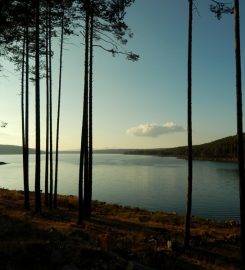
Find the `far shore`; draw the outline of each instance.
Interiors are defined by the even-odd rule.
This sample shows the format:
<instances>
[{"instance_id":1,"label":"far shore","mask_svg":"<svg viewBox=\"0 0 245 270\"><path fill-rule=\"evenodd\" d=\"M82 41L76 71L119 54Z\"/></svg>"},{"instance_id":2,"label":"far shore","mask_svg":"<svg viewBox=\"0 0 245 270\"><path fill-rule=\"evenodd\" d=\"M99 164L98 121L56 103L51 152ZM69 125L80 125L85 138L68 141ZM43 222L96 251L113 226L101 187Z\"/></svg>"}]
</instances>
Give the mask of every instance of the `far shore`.
<instances>
[{"instance_id":1,"label":"far shore","mask_svg":"<svg viewBox=\"0 0 245 270\"><path fill-rule=\"evenodd\" d=\"M0 162L0 165L5 165L8 164L4 162Z\"/></svg>"}]
</instances>

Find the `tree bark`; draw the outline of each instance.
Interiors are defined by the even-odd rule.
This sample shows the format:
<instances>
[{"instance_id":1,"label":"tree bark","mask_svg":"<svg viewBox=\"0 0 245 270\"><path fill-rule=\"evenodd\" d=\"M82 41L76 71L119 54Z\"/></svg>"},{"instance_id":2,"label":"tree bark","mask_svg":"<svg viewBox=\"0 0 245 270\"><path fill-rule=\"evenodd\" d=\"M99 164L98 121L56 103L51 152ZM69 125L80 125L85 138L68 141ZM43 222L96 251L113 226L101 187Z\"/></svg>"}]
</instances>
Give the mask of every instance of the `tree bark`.
<instances>
[{"instance_id":1,"label":"tree bark","mask_svg":"<svg viewBox=\"0 0 245 270\"><path fill-rule=\"evenodd\" d=\"M241 265L242 263L241 269L245 269L245 260L244 256L245 252L245 211L244 198L245 188L244 165L244 152L243 129L243 122L242 99L242 92L241 69L241 63L240 40L240 23L239 4L239 0L234 0L235 26L235 46L236 68L236 85L237 107L237 125L238 147L238 156L239 170L240 204L240 220L241 224L240 228L241 242Z\"/></svg>"},{"instance_id":2,"label":"tree bark","mask_svg":"<svg viewBox=\"0 0 245 270\"><path fill-rule=\"evenodd\" d=\"M190 235L191 216L192 200L192 173L193 169L192 162L192 111L192 34L193 12L193 0L189 0L189 17L188 38L188 182L187 201L187 205L185 223L184 244L185 248L189 247Z\"/></svg>"},{"instance_id":3,"label":"tree bark","mask_svg":"<svg viewBox=\"0 0 245 270\"><path fill-rule=\"evenodd\" d=\"M60 59L59 76L59 80L58 99L58 103L57 120L56 139L56 144L55 169L55 174L54 193L54 206L56 209L57 205L57 196L58 176L58 165L59 145L59 132L60 116L60 112L61 96L62 70L63 53L64 33L64 7L61 8L63 8L62 13L61 24L60 51Z\"/></svg>"},{"instance_id":4,"label":"tree bark","mask_svg":"<svg viewBox=\"0 0 245 270\"><path fill-rule=\"evenodd\" d=\"M26 148L25 141L26 143L25 132L25 113L24 94L24 87L25 67L25 61L26 41L26 29L24 29L23 34L23 42L22 61L21 81L21 113L22 133L22 147L23 167L23 174L24 194L24 205L25 209L29 209L28 206L28 200L26 196L26 157L25 159L26 152Z\"/></svg>"},{"instance_id":5,"label":"tree bark","mask_svg":"<svg viewBox=\"0 0 245 270\"><path fill-rule=\"evenodd\" d=\"M49 3L49 12L48 16L49 24L49 94L50 108L49 112L50 112L50 154L50 189L49 204L49 208L52 209L53 205L53 143L52 124L52 41L51 43L52 39L51 18L51 11L50 0Z\"/></svg>"},{"instance_id":6,"label":"tree bark","mask_svg":"<svg viewBox=\"0 0 245 270\"><path fill-rule=\"evenodd\" d=\"M88 26L86 31L89 33L87 33L86 50L86 54L85 59L86 65L85 69L86 77L86 83L85 81L86 87L86 95L84 115L84 120L83 124L85 129L84 142L85 147L84 148L84 217L89 218L89 202L90 198L89 191L89 186L90 182L89 177L90 177L89 172L89 149L88 140L89 124L88 120L89 114L89 66L89 54L90 24L89 26L90 18L90 0L87 1L86 13L88 13Z\"/></svg>"},{"instance_id":7,"label":"tree bark","mask_svg":"<svg viewBox=\"0 0 245 270\"><path fill-rule=\"evenodd\" d=\"M93 165L93 113L93 62L93 34L94 28L93 7L93 1L91 1L90 18L90 38L89 36L90 41L89 48L90 54L89 67L90 65L89 74L89 143L88 170L88 199L87 212L87 216L90 217L91 216L92 200L92 195Z\"/></svg>"},{"instance_id":8,"label":"tree bark","mask_svg":"<svg viewBox=\"0 0 245 270\"><path fill-rule=\"evenodd\" d=\"M46 60L46 144L45 163L45 206L48 207L49 203L49 157L49 39L48 20L48 2L47 0L46 15L46 56L45 54Z\"/></svg>"},{"instance_id":9,"label":"tree bark","mask_svg":"<svg viewBox=\"0 0 245 270\"><path fill-rule=\"evenodd\" d=\"M86 11L85 28L85 49L84 72L84 89L83 112L82 130L81 143L80 156L79 179L79 208L78 223L82 223L84 218L85 212L85 198L83 198L87 192L87 188L88 166L88 112L88 67L89 35L89 15L88 8L90 1L88 0L85 2L86 8L85 6ZM84 195L83 192L83 188L84 190Z\"/></svg>"},{"instance_id":10,"label":"tree bark","mask_svg":"<svg viewBox=\"0 0 245 270\"><path fill-rule=\"evenodd\" d=\"M40 180L40 55L39 40L40 30L39 26L40 20L40 1L36 0L36 23L35 44L35 48L36 50L35 59L35 102L36 118L36 122L35 126L36 130L36 152L35 181L35 208L36 212L41 212L41 201Z\"/></svg>"},{"instance_id":11,"label":"tree bark","mask_svg":"<svg viewBox=\"0 0 245 270\"><path fill-rule=\"evenodd\" d=\"M29 24L28 26L29 22L28 23L29 17L28 10L28 6L26 3L26 15L27 19L26 26L26 54L25 52L26 60L26 68L25 87L26 91L25 96L25 184L24 182L25 188L24 186L25 194L25 208L28 209L30 208L29 197Z\"/></svg>"}]
</instances>

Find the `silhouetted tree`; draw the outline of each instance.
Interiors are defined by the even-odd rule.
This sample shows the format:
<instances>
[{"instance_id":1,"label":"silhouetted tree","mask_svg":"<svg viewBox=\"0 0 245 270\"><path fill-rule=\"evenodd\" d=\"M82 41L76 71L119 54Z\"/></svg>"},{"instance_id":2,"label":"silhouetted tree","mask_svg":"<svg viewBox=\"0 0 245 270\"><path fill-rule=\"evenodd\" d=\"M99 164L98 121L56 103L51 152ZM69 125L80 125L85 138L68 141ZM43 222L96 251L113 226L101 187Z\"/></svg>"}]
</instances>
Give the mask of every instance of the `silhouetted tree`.
<instances>
[{"instance_id":1,"label":"silhouetted tree","mask_svg":"<svg viewBox=\"0 0 245 270\"><path fill-rule=\"evenodd\" d=\"M39 44L40 38L40 1L36 0L36 5L35 32L35 109L36 113L35 117L36 121L35 125L36 133L36 151L35 178L35 210L38 212L42 211L41 210L41 200L40 179L40 168L41 170L40 163L40 153L41 155L40 148L40 48Z\"/></svg>"},{"instance_id":2,"label":"silhouetted tree","mask_svg":"<svg viewBox=\"0 0 245 270\"><path fill-rule=\"evenodd\" d=\"M93 22L91 25L91 20L93 20L92 16L93 12L92 1L88 0L85 7L86 13L86 17L85 40L85 61L84 84L84 91L87 91L84 95L84 99L86 98L84 105L83 116L84 116L83 120L84 138L83 136L84 152L84 211L84 216L89 218L91 214L91 208L92 186L92 155L91 151L92 151L91 147L92 139L92 117L91 113L92 109L92 103L91 88L92 84L90 82L90 77L92 76L91 56L92 49L90 46L93 36L91 36L93 29Z\"/></svg>"},{"instance_id":3,"label":"silhouetted tree","mask_svg":"<svg viewBox=\"0 0 245 270\"><path fill-rule=\"evenodd\" d=\"M50 125L49 129L50 133L49 135L50 143L49 147L50 153L49 152L50 158L50 176L49 201L49 208L53 208L53 131L53 123L52 118L53 120L52 105L52 21L51 6L51 2L52 1L48 0L48 31L49 35L48 33L49 57L49 77L48 75L49 81L49 121Z\"/></svg>"},{"instance_id":4,"label":"silhouetted tree","mask_svg":"<svg viewBox=\"0 0 245 270\"><path fill-rule=\"evenodd\" d=\"M46 2L46 8L45 23L46 45L45 43L46 49L45 55L46 61L46 142L45 161L45 206L48 207L49 203L49 130L50 124L49 119L50 121L50 116L49 107L50 109L49 102L50 95L49 92L49 43L49 27L48 20L49 14L48 16L49 10L49 4L48 0Z\"/></svg>"},{"instance_id":5,"label":"silhouetted tree","mask_svg":"<svg viewBox=\"0 0 245 270\"><path fill-rule=\"evenodd\" d=\"M36 129L36 156L35 179L35 207L36 211L41 211L40 169L40 79L45 76L41 73L44 66L44 56L49 55L46 59L46 66L48 83L47 92L47 121L48 143L46 149L47 154L46 159L50 161L49 166L46 166L45 175L48 175L48 170L50 167L50 189L49 204L52 208L52 191L53 187L52 178L52 111L52 94L51 57L53 53L51 49L51 37L56 35L56 29L61 26L62 31L61 35L69 34L73 34L73 28L81 23L77 22L85 17L88 18L86 46L85 53L87 56L84 78L86 78L84 82L85 97L84 102L83 128L81 142L81 150L83 162L82 177L86 184L82 190L86 195L85 203L87 216L91 215L92 183L92 90L93 56L93 40L102 41L113 46L113 48L108 50L113 56L119 53L125 53L128 59L135 60L139 57L131 53L120 52L118 49L118 43L113 41L109 34L115 37L119 43L125 45L127 41L124 36L128 35L131 36L130 30L124 22L125 8L131 5L135 0L62 0L54 1L50 0L40 1L32 1L28 0L22 1L17 0L15 1L5 1L4 8L0 7L1 14L6 13L1 19L8 18L6 29L4 29L4 39L11 44L16 43L12 49L14 57L24 65L24 52L25 54L25 68L26 76L25 85L26 87L25 100L20 101L25 105L25 113L22 107L24 125L22 129L23 138L23 147L24 160L28 162L28 146L29 118L29 102L28 98L29 92L29 78L35 82L35 103L36 115L35 119ZM59 117L60 113L60 90L59 90L58 101L57 132L57 153L58 153ZM45 204L47 204L48 184L48 180L45 176ZM61 78L62 56L63 44L61 50L59 89L61 90ZM35 65L29 69L29 57L35 58ZM58 176L56 176L54 188L57 197L57 186ZM72 12L64 16L64 10L69 10L73 6ZM28 166L24 166L24 175L28 175ZM24 78L22 74L22 88L24 85ZM58 169L58 154L57 154L56 163ZM61 6L64 5L61 17ZM26 45L22 43L24 37ZM48 29L45 36L45 28ZM47 13L48 15L47 20L45 20ZM104 40L106 36L109 40ZM29 73L34 75L32 78Z\"/></svg>"},{"instance_id":6,"label":"silhouetted tree","mask_svg":"<svg viewBox=\"0 0 245 270\"><path fill-rule=\"evenodd\" d=\"M59 158L58 160L59 150L59 134L60 118L60 114L61 96L62 76L62 70L63 56L64 36L64 6L62 3L61 10L61 23L60 32L61 30L60 37L60 52L59 75L58 94L58 100L57 119L56 138L56 147L55 166L55 174L54 193L54 206L56 209L57 205L57 196L58 176L58 164Z\"/></svg>"},{"instance_id":7,"label":"silhouetted tree","mask_svg":"<svg viewBox=\"0 0 245 270\"><path fill-rule=\"evenodd\" d=\"M244 166L244 149L243 126L243 121L242 98L242 90L241 67L241 60L240 37L240 15L239 0L234 0L234 8L229 4L216 1L212 0L216 5L210 5L210 10L215 13L217 18L221 19L223 13L227 13L234 14L235 32L235 52L236 74L236 97L237 119L237 151L239 170L239 179L240 201L240 219L241 227L240 225L241 247L241 269L245 269L245 260L244 256L245 252L245 204L244 206L245 200L245 178L244 171L245 173Z\"/></svg>"},{"instance_id":8,"label":"silhouetted tree","mask_svg":"<svg viewBox=\"0 0 245 270\"><path fill-rule=\"evenodd\" d=\"M88 74L89 52L89 12L90 0L86 0L84 4L85 14L85 47L84 70L84 86L83 109L82 131L81 142L80 156L79 177L79 209L78 222L80 225L83 221L84 215L84 195L83 191L85 183L85 181L88 181L88 143L87 145L88 139Z\"/></svg>"},{"instance_id":9,"label":"silhouetted tree","mask_svg":"<svg viewBox=\"0 0 245 270\"><path fill-rule=\"evenodd\" d=\"M36 88L36 160L35 183L35 207L37 211L41 210L40 178L40 82L39 84L40 76L40 69L42 68L40 65L40 57L43 52L43 42L42 37L40 34L40 27L43 23L42 19L40 19L40 12L41 2L25 0L27 1L14 1L10 2L6 9L6 13L8 14L8 19L11 23L7 27L4 32L4 38L11 45L7 47L5 45L7 51L11 50L13 56L11 60L15 61L18 66L19 58L19 53L20 41L25 38L26 48L25 56L26 56L25 62L26 66L25 71L26 75L25 86L26 89L25 94L25 126L23 134L24 134L23 147L23 160L24 182L25 206L27 201L29 201L29 154L28 156L29 148L29 59L30 55L35 56L35 79L34 77ZM31 36L29 33L29 28L32 28ZM24 110L22 110L23 114Z\"/></svg>"},{"instance_id":10,"label":"silhouetted tree","mask_svg":"<svg viewBox=\"0 0 245 270\"><path fill-rule=\"evenodd\" d=\"M25 155L24 161L25 165L24 182L25 205L25 209L29 209L30 205L29 204L29 42L30 44L29 37L29 26L30 22L29 13L29 0L26 0L25 3L25 45L25 76L25 150L24 157Z\"/></svg>"},{"instance_id":11,"label":"silhouetted tree","mask_svg":"<svg viewBox=\"0 0 245 270\"><path fill-rule=\"evenodd\" d=\"M23 173L24 195L24 203L25 209L29 210L29 174L28 145L28 134L29 136L28 121L29 117L28 110L28 80L24 77L28 78L29 56L29 27L28 4L28 0L24 1L19 1L9 2L8 6L5 7L5 13L8 14L8 18L9 26L8 24L1 35L2 43L0 44L4 44L4 50L6 50L6 58L13 62L16 66L17 71L21 70L21 112L22 132L23 166Z\"/></svg>"},{"instance_id":12,"label":"silhouetted tree","mask_svg":"<svg viewBox=\"0 0 245 270\"><path fill-rule=\"evenodd\" d=\"M192 176L193 169L192 158L192 34L193 12L193 0L189 0L189 17L188 38L188 182L187 201L187 205L185 223L184 245L186 248L189 246L190 236L191 216L192 200Z\"/></svg>"},{"instance_id":13,"label":"silhouetted tree","mask_svg":"<svg viewBox=\"0 0 245 270\"><path fill-rule=\"evenodd\" d=\"M236 85L237 107L237 125L238 147L238 152L239 172L240 194L240 214L241 228L240 232L241 238L241 255L242 269L245 269L245 260L244 256L245 252L245 204L244 206L245 200L245 187L244 164L244 151L243 128L243 122L242 99L242 91L241 68L241 61L240 38L240 17L239 0L234 0L235 27L235 46L236 68Z\"/></svg>"},{"instance_id":14,"label":"silhouetted tree","mask_svg":"<svg viewBox=\"0 0 245 270\"><path fill-rule=\"evenodd\" d=\"M35 57L35 74L34 78L30 78L36 83L36 125L37 131L36 136L36 144L37 148L36 159L35 190L39 197L37 189L40 189L40 134L40 83L36 81L38 77L38 81L43 75L39 73L42 68L41 56L45 54L45 36L41 30L45 29L45 9L47 0L45 1L34 1L26 0L24 1L17 0L13 1L1 1L0 5L1 21L1 33L0 42L2 46L4 43L5 56L17 64L17 69L22 71L22 82L21 99L23 150L23 167L25 203L26 208L28 207L29 195L29 155L28 157L29 147L29 56ZM61 0L59 1L52 1L53 9L56 10L60 10L60 2L64 3L70 6L77 1L69 0L65 1ZM72 21L74 17L66 20L67 26L66 33L71 34L73 33L71 29L75 25ZM54 27L58 26L60 20L58 12L52 14L54 23ZM39 4L39 16L36 16L37 6ZM50 47L49 49L48 47L49 55L52 55ZM46 185L46 179L45 182L45 194L47 194ZM52 35L55 35L55 31L52 28ZM51 39L51 29L48 33ZM26 76L25 83L24 82L24 71ZM29 29L33 32L29 35ZM34 31L39 29L39 33ZM69 22L71 22L69 28L68 26ZM39 44L37 44L37 39L39 40ZM52 163L52 157L49 162ZM23 40L25 40L25 44L23 44ZM51 42L47 45L51 46ZM32 46L28 46L30 42ZM48 120L46 124L50 124ZM36 51L38 47L39 52ZM25 72L24 69L24 63L25 65ZM25 92L24 89L24 83L25 85ZM25 52L23 51L25 46ZM50 4L51 0L48 1Z\"/></svg>"},{"instance_id":15,"label":"silhouetted tree","mask_svg":"<svg viewBox=\"0 0 245 270\"><path fill-rule=\"evenodd\" d=\"M55 162L55 168L54 189L53 204L56 209L57 205L57 201L58 179L58 173L59 151L59 139L60 115L61 96L62 80L62 75L63 53L64 41L65 35L73 35L73 34L77 35L76 30L81 27L80 23L83 19L83 14L81 14L81 10L78 11L78 8L75 1L71 0L61 0L58 2L56 2L56 6L53 12L54 16L56 17L55 24L60 30L60 55L59 72L58 95L58 101L56 129L56 139Z\"/></svg>"},{"instance_id":16,"label":"silhouetted tree","mask_svg":"<svg viewBox=\"0 0 245 270\"><path fill-rule=\"evenodd\" d=\"M106 33L112 34L119 42L124 45L128 42L124 37L127 33L132 38L132 34L130 30L123 20L126 13L125 11L126 7L130 6L134 1L121 0L117 1L113 0L109 1L95 0L93 1L85 1L83 7L86 13L85 26L85 58L84 81L84 96L83 119L81 144L80 163L79 186L79 212L79 216L83 215L86 217L90 217L91 213L92 191L92 151L93 153L92 144L92 84L93 76L92 78L93 70L93 47L97 46L113 54L113 56L119 53L127 54L127 59L135 61L138 60L139 56L132 53L122 52L118 50L118 44L109 36ZM100 45L94 45L93 42L94 38L104 42L113 46L113 49L107 49ZM79 223L81 222L82 218L79 218Z\"/></svg>"},{"instance_id":17,"label":"silhouetted tree","mask_svg":"<svg viewBox=\"0 0 245 270\"><path fill-rule=\"evenodd\" d=\"M26 35L24 32L23 37L23 55L22 59L21 78L21 115L22 133L22 148L23 166L23 170L24 188L24 192L25 190L25 168L26 170L25 163L25 153L26 149L25 142L25 114L24 95L24 86L25 68L25 55L26 39ZM24 205L27 210L28 208L27 202L26 199L26 195L24 201ZM25 33L25 30L24 31Z\"/></svg>"},{"instance_id":18,"label":"silhouetted tree","mask_svg":"<svg viewBox=\"0 0 245 270\"><path fill-rule=\"evenodd\" d=\"M90 15L90 26L89 47L89 116L88 133L89 139L88 160L88 174L89 178L87 192L85 193L86 197L84 199L86 204L85 205L85 215L89 217L91 216L92 193L93 167L93 50L94 28L94 4L92 0L91 2Z\"/></svg>"}]
</instances>

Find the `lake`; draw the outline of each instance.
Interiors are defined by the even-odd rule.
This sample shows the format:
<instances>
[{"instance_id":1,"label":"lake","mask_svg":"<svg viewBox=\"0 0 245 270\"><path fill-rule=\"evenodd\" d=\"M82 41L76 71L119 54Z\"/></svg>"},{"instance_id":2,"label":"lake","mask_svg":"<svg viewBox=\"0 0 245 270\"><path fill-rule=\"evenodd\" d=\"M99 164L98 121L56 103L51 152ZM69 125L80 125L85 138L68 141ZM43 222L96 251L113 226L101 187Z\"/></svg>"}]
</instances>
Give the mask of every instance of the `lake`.
<instances>
[{"instance_id":1,"label":"lake","mask_svg":"<svg viewBox=\"0 0 245 270\"><path fill-rule=\"evenodd\" d=\"M176 212L181 214L185 213L186 194L187 186L187 161L170 157L141 156L135 155L109 154L95 154L93 162L94 166L93 173L93 199L113 203L143 208L154 211L159 211ZM205 161L193 161L193 215L211 219L226 220L239 220L239 190L238 165L234 163L215 162ZM78 184L79 154L60 154L58 194L66 194L77 195ZM0 155L0 160L10 164L0 166L0 187L19 190L23 190L22 155ZM30 157L30 190L34 190L34 178L35 158L32 154ZM42 155L42 190L44 190L44 162L46 156Z\"/></svg>"}]
</instances>

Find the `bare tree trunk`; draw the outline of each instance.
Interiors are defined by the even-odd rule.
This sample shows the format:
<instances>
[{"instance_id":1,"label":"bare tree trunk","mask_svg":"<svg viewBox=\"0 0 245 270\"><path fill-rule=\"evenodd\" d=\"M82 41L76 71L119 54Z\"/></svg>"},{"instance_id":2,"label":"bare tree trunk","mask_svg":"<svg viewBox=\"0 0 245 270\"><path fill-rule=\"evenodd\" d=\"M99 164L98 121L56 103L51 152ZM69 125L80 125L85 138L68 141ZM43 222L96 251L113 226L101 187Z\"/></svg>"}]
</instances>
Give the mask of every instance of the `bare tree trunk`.
<instances>
[{"instance_id":1,"label":"bare tree trunk","mask_svg":"<svg viewBox=\"0 0 245 270\"><path fill-rule=\"evenodd\" d=\"M61 8L63 8L62 13L61 24L61 28L60 47L60 58L59 77L59 81L58 100L58 104L57 121L56 140L56 155L55 160L56 158L55 167L55 175L54 194L54 206L56 209L57 205L57 195L58 177L58 164L59 146L59 131L60 117L60 113L61 95L61 86L62 70L63 52L64 34L64 7Z\"/></svg>"},{"instance_id":2,"label":"bare tree trunk","mask_svg":"<svg viewBox=\"0 0 245 270\"><path fill-rule=\"evenodd\" d=\"M84 114L84 118L83 125L85 130L84 137L84 146L85 144L84 151L84 217L89 218L89 201L90 197L89 192L90 177L89 172L89 149L88 140L89 124L88 120L89 114L89 99L88 101L89 95L89 43L90 27L89 22L90 16L89 12L90 8L90 0L87 1L88 7L87 5L88 21L88 30L87 44L84 46L87 46L86 52L87 50L86 61L86 65L87 65L85 69L86 75L86 97L84 106L85 106Z\"/></svg>"},{"instance_id":3,"label":"bare tree trunk","mask_svg":"<svg viewBox=\"0 0 245 270\"><path fill-rule=\"evenodd\" d=\"M22 84L21 82L22 88L21 94L22 104L21 108L22 116L22 135L23 155L23 161L24 195L24 206L26 210L30 210L29 195L29 135L29 79L29 28L28 23L29 25L28 18L28 0L26 0L25 5L25 14L26 16L24 33L23 48L22 72ZM24 79L25 81L25 87L26 91L24 96ZM26 73L26 78L25 76ZM24 101L25 98L25 103Z\"/></svg>"},{"instance_id":4,"label":"bare tree trunk","mask_svg":"<svg viewBox=\"0 0 245 270\"><path fill-rule=\"evenodd\" d=\"M40 12L39 14L40 6L40 1L36 0L36 20L35 47L36 51L35 60L35 91L36 89L35 98L36 120L36 157L35 178L35 210L38 212L42 211L41 210L41 202L40 181L40 65L40 55L39 40L40 30L39 26L40 20Z\"/></svg>"},{"instance_id":5,"label":"bare tree trunk","mask_svg":"<svg viewBox=\"0 0 245 270\"><path fill-rule=\"evenodd\" d=\"M53 143L52 124L52 41L51 43L52 39L51 18L51 11L50 0L49 3L49 12L48 16L49 24L49 91L50 111L50 136L50 191L49 204L49 208L52 209L53 205Z\"/></svg>"},{"instance_id":6,"label":"bare tree trunk","mask_svg":"<svg viewBox=\"0 0 245 270\"><path fill-rule=\"evenodd\" d=\"M92 200L92 195L93 165L93 113L93 63L93 34L94 28L93 7L93 1L91 1L90 26L90 42L89 46L90 52L90 59L89 63L90 67L89 72L89 148L88 167L89 171L88 175L89 179L88 186L88 197L87 216L89 217L91 216Z\"/></svg>"},{"instance_id":7,"label":"bare tree trunk","mask_svg":"<svg viewBox=\"0 0 245 270\"><path fill-rule=\"evenodd\" d=\"M25 56L26 38L26 28L23 32L23 42L22 61L21 82L21 114L22 132L22 147L23 165L23 175L24 193L24 205L25 209L28 209L28 203L26 195L26 173L26 169L25 156L26 152L25 137L25 119L24 100L24 85L25 67Z\"/></svg>"},{"instance_id":8,"label":"bare tree trunk","mask_svg":"<svg viewBox=\"0 0 245 270\"><path fill-rule=\"evenodd\" d=\"M187 203L186 215L185 224L184 245L186 248L189 246L190 236L191 214L192 202L192 173L193 169L192 162L192 34L193 12L193 0L189 0L189 19L188 40L188 182Z\"/></svg>"},{"instance_id":9,"label":"bare tree trunk","mask_svg":"<svg viewBox=\"0 0 245 270\"><path fill-rule=\"evenodd\" d=\"M28 12L28 5L26 5L26 14L27 18L26 29L26 54L25 52L26 58L26 71L25 86L26 90L25 99L25 145L25 184L25 189L24 187L25 193L25 205L26 209L30 209L29 196L29 30L28 21L29 17Z\"/></svg>"},{"instance_id":10,"label":"bare tree trunk","mask_svg":"<svg viewBox=\"0 0 245 270\"><path fill-rule=\"evenodd\" d=\"M239 4L239 0L234 0L235 23L235 45L236 67L236 85L237 107L237 125L238 147L238 158L239 166L240 200L240 218L241 224L240 228L241 240L241 269L245 269L245 257L244 259L245 251L245 211L244 198L245 188L244 165L244 152L243 129L243 122L242 99L242 92L241 69L241 64L240 41L240 23Z\"/></svg>"},{"instance_id":11,"label":"bare tree trunk","mask_svg":"<svg viewBox=\"0 0 245 270\"><path fill-rule=\"evenodd\" d=\"M87 0L85 4L86 6L85 32L85 50L84 73L84 89L83 112L82 130L81 143L80 156L79 179L79 209L78 222L79 224L83 222L85 207L84 205L85 203L83 196L85 196L86 190L85 185L87 188L88 166L88 143L87 145L88 139L88 84L88 62L89 40L89 16L88 7L90 2L91 1ZM84 195L83 192L83 184L84 186Z\"/></svg>"},{"instance_id":12,"label":"bare tree trunk","mask_svg":"<svg viewBox=\"0 0 245 270\"><path fill-rule=\"evenodd\" d=\"M46 60L46 144L45 163L45 206L48 207L49 203L49 187L48 189L49 181L49 59L49 39L48 20L48 2L47 0L46 15L46 56L45 54Z\"/></svg>"}]
</instances>

